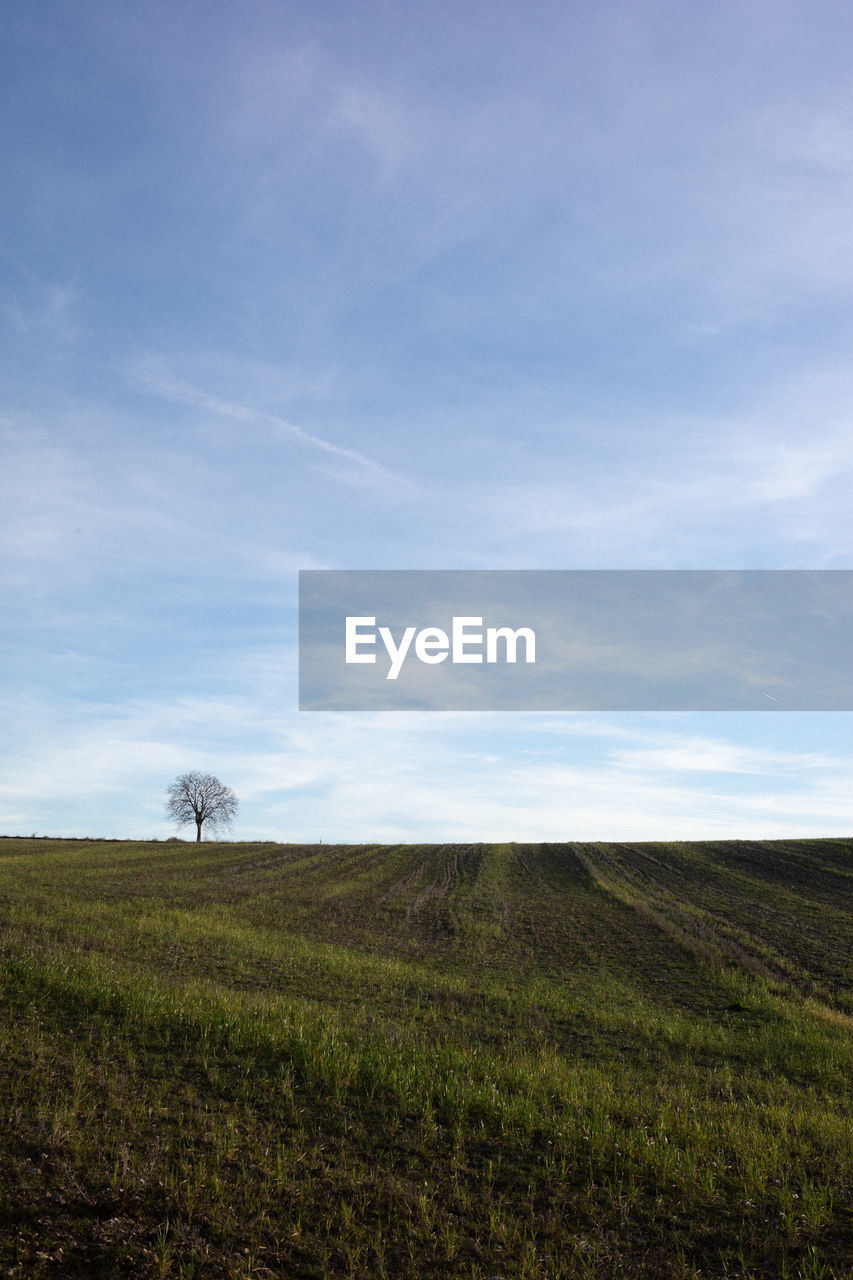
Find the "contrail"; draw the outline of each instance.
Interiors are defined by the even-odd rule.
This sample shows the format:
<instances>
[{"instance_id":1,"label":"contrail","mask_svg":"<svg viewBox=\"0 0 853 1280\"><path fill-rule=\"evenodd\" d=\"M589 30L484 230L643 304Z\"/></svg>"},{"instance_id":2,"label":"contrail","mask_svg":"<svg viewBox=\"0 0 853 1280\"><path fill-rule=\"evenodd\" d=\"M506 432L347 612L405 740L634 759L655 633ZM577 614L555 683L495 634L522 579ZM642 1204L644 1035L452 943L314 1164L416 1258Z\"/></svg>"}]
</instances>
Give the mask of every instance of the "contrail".
<instances>
[{"instance_id":1,"label":"contrail","mask_svg":"<svg viewBox=\"0 0 853 1280\"><path fill-rule=\"evenodd\" d=\"M136 376L149 392L172 402L203 409L218 416L249 423L254 422L272 426L282 433L310 448L345 459L380 477L411 489L416 486L361 452L339 445L306 431L297 425L277 416L224 400L188 383L183 382L160 370L150 362L136 371Z\"/></svg>"}]
</instances>

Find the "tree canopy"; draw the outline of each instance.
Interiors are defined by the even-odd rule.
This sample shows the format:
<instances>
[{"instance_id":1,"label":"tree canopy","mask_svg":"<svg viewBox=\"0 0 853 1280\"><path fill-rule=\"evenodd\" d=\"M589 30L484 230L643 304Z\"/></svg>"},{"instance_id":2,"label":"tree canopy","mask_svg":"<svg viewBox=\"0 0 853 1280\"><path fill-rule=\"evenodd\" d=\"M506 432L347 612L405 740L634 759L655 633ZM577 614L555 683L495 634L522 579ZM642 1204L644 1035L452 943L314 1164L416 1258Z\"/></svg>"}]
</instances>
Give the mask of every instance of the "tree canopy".
<instances>
[{"instance_id":1,"label":"tree canopy","mask_svg":"<svg viewBox=\"0 0 853 1280\"><path fill-rule=\"evenodd\" d=\"M201 842L203 825L212 830L230 826L239 803L235 793L215 776L197 771L192 771L179 776L167 790L166 815L180 825L196 824L197 832L196 840Z\"/></svg>"}]
</instances>

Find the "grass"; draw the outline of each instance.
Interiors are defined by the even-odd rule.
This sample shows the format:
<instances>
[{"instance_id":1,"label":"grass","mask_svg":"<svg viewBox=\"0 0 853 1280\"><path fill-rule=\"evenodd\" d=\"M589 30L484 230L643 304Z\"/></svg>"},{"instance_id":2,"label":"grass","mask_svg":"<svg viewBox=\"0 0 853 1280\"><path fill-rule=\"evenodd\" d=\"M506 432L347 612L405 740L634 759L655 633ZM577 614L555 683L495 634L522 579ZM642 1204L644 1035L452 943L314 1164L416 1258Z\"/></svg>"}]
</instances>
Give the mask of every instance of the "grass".
<instances>
[{"instance_id":1,"label":"grass","mask_svg":"<svg viewBox=\"0 0 853 1280\"><path fill-rule=\"evenodd\" d=\"M853 1271L853 841L377 847L52 841L0 839L0 1275L23 1277L487 1277L836 1278Z\"/></svg>"}]
</instances>

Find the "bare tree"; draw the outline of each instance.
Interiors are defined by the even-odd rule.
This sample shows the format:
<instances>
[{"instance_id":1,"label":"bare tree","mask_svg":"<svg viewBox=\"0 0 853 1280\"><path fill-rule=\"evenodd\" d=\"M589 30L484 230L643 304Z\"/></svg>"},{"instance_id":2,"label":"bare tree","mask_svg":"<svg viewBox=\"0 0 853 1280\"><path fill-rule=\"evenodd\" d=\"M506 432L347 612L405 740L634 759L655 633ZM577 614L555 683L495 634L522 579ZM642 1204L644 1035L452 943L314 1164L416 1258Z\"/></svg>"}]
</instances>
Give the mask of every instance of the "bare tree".
<instances>
[{"instance_id":1,"label":"bare tree","mask_svg":"<svg viewBox=\"0 0 853 1280\"><path fill-rule=\"evenodd\" d=\"M167 790L166 815L180 826L195 822L197 829L197 842L201 841L203 824L207 824L209 829L217 829L230 825L238 806L238 800L234 792L213 775L192 771L178 777Z\"/></svg>"}]
</instances>

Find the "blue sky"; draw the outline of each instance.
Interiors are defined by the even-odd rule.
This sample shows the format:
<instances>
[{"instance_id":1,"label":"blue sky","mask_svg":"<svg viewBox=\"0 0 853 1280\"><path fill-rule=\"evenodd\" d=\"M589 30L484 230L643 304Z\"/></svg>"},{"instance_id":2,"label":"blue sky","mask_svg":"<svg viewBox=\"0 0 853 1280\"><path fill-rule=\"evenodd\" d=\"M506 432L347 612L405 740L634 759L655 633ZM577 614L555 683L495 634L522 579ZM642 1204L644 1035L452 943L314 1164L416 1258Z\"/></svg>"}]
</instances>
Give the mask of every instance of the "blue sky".
<instances>
[{"instance_id":1,"label":"blue sky","mask_svg":"<svg viewBox=\"0 0 853 1280\"><path fill-rule=\"evenodd\" d=\"M844 3L433 3L73 3L11 1L3 7L0 226L0 586L2 590L0 832L165 837L164 792L178 771L214 771L242 799L234 837L345 840L648 838L848 834L853 806L853 722L849 714L300 714L296 708L297 569L853 568L853 217L853 11Z\"/></svg>"}]
</instances>

